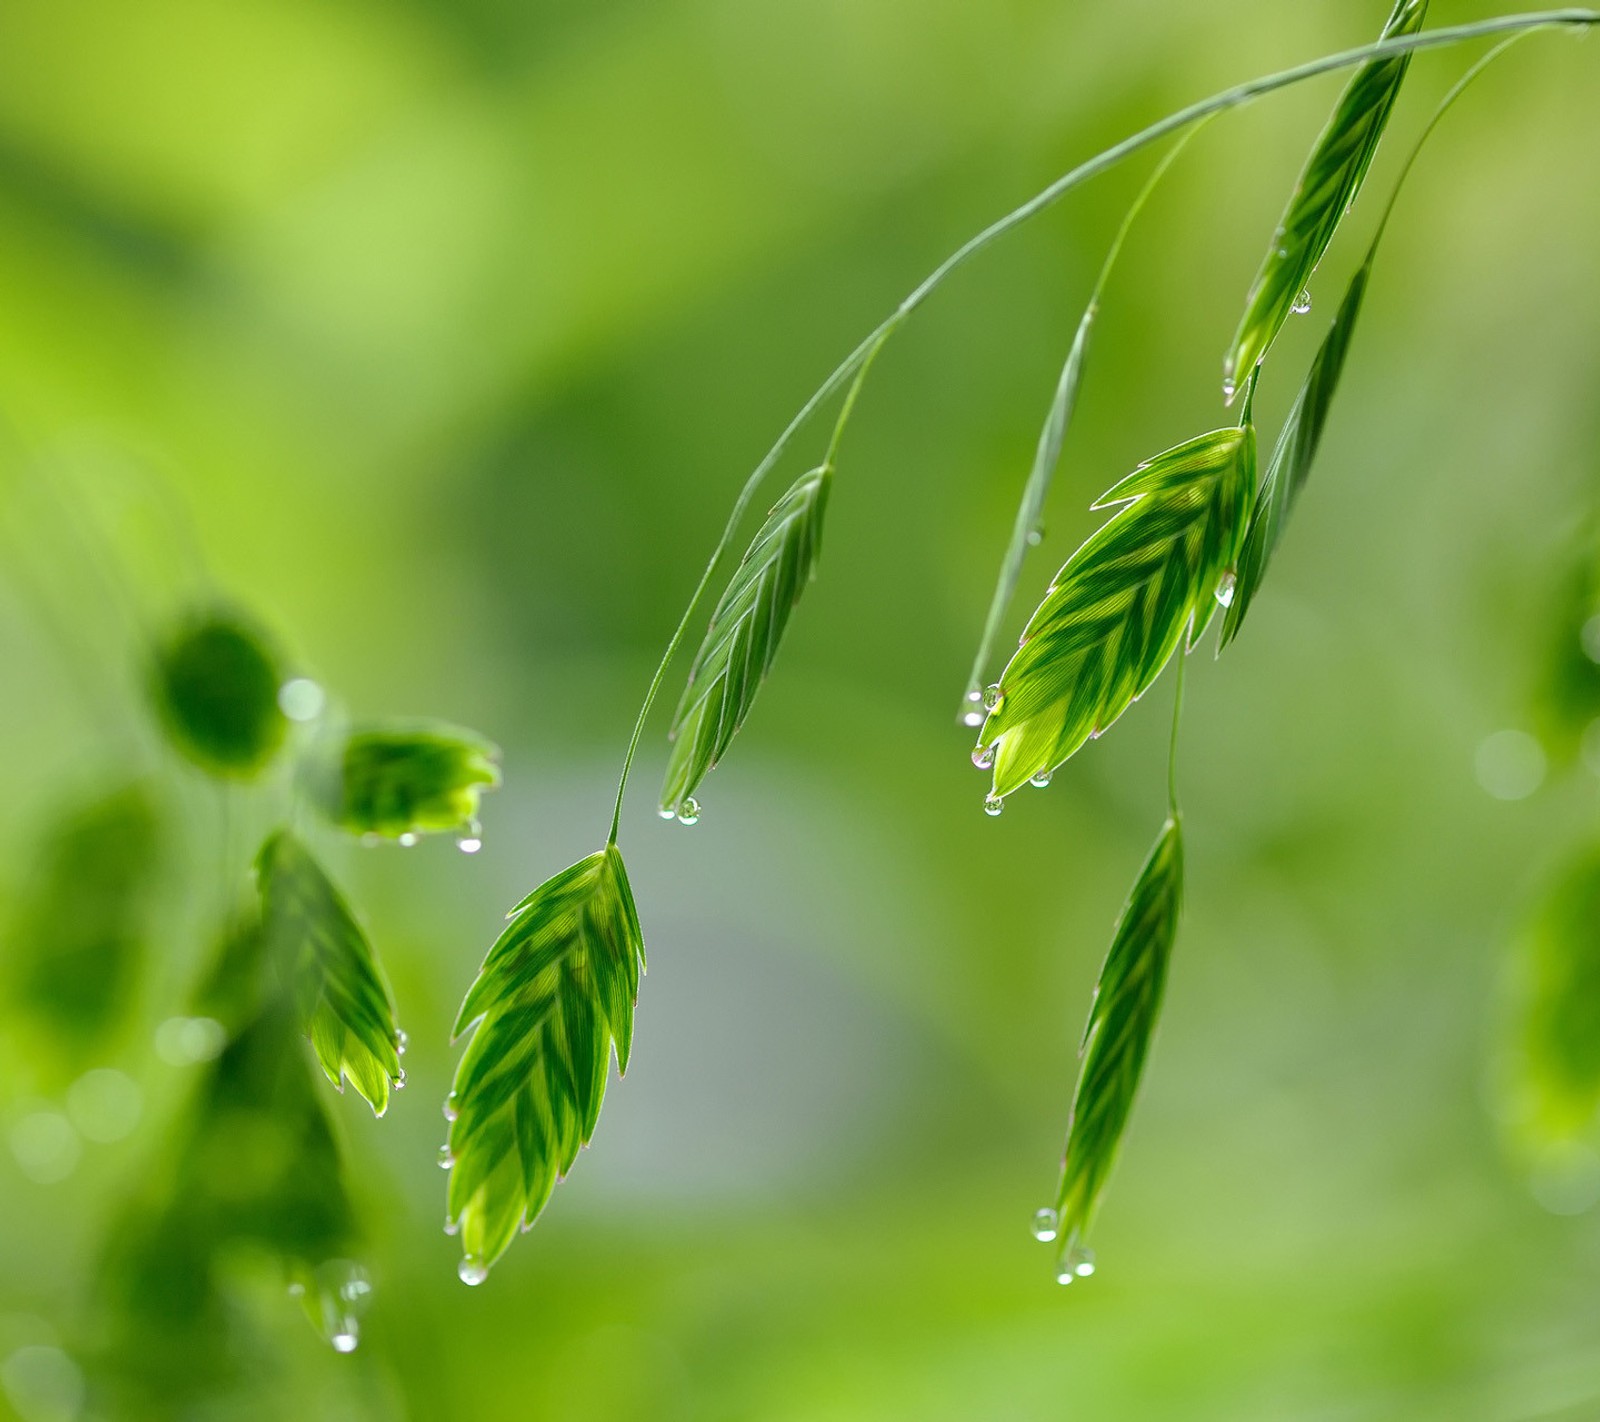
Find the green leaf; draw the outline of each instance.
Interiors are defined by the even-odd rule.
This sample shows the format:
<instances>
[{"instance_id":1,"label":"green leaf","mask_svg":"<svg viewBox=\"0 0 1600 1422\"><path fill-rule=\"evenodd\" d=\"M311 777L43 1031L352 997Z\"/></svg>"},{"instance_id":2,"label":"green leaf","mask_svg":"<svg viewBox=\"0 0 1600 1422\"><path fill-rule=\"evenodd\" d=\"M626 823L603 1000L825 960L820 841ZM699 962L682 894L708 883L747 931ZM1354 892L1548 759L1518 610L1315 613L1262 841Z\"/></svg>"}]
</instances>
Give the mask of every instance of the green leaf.
<instances>
[{"instance_id":1,"label":"green leaf","mask_svg":"<svg viewBox=\"0 0 1600 1422\"><path fill-rule=\"evenodd\" d=\"M983 765L993 754L993 796L1002 797L1048 772L1109 726L1154 681L1190 627L1190 644L1199 637L1215 605L1214 597L1237 558L1255 475L1255 435L1247 424L1205 433L1149 460L1104 495L1094 506L1126 505L1079 548L1058 573L998 683L998 701L984 722L975 758Z\"/></svg>"},{"instance_id":2,"label":"green leaf","mask_svg":"<svg viewBox=\"0 0 1600 1422\"><path fill-rule=\"evenodd\" d=\"M148 788L135 782L72 810L45 835L40 858L30 873L26 892L7 936L5 964L12 1010L28 1040L22 1056L39 1089L53 1089L95 1062L124 1020L138 989L145 956L162 848L161 824Z\"/></svg>"},{"instance_id":3,"label":"green leaf","mask_svg":"<svg viewBox=\"0 0 1600 1422\"><path fill-rule=\"evenodd\" d=\"M339 892L308 851L287 829L270 835L257 857L257 871L267 952L290 984L298 1007L301 1024L327 1077L341 1092L346 1077L380 1117L385 1112L391 1088L404 1083L399 1058L400 1034L395 1024L392 1000L371 946Z\"/></svg>"},{"instance_id":4,"label":"green leaf","mask_svg":"<svg viewBox=\"0 0 1600 1422\"><path fill-rule=\"evenodd\" d=\"M498 748L475 733L439 723L407 723L357 728L345 735L329 757L309 769L307 782L312 801L331 822L352 833L391 837L474 829L482 792L499 785Z\"/></svg>"},{"instance_id":5,"label":"green leaf","mask_svg":"<svg viewBox=\"0 0 1600 1422\"><path fill-rule=\"evenodd\" d=\"M457 1036L477 1025L457 1070L450 1102L448 1216L462 1233L462 1279L477 1284L521 1227L530 1226L595 1129L614 1045L619 1070L626 1070L645 949L623 860L613 844L546 881L514 909L463 1004L454 1029Z\"/></svg>"},{"instance_id":6,"label":"green leaf","mask_svg":"<svg viewBox=\"0 0 1600 1422\"><path fill-rule=\"evenodd\" d=\"M664 813L677 813L727 749L751 708L757 691L772 664L791 613L815 571L821 550L822 523L832 471L826 464L800 477L770 511L717 604L674 718L671 752L660 804Z\"/></svg>"},{"instance_id":7,"label":"green leaf","mask_svg":"<svg viewBox=\"0 0 1600 1422\"><path fill-rule=\"evenodd\" d=\"M1073 1103L1057 1205L1063 1282L1084 1259L1083 1243L1124 1134L1157 1021L1181 907L1183 871L1182 835L1178 819L1168 819L1139 875L1115 929L1113 941L1100 976L1080 1052L1080 1071Z\"/></svg>"},{"instance_id":8,"label":"green leaf","mask_svg":"<svg viewBox=\"0 0 1600 1422\"><path fill-rule=\"evenodd\" d=\"M1523 975L1520 1066L1515 1115L1523 1134L1538 1145L1594 1139L1600 1131L1600 848L1592 848L1567 870L1537 914L1525 935L1521 956Z\"/></svg>"},{"instance_id":9,"label":"green leaf","mask_svg":"<svg viewBox=\"0 0 1600 1422\"><path fill-rule=\"evenodd\" d=\"M1370 276L1372 253L1350 282L1337 313L1281 431L1253 505L1237 571L1237 581L1223 620L1218 649L1232 642L1256 594L1294 504L1309 475L1320 444Z\"/></svg>"},{"instance_id":10,"label":"green leaf","mask_svg":"<svg viewBox=\"0 0 1600 1422\"><path fill-rule=\"evenodd\" d=\"M210 612L195 616L178 629L157 651L151 675L151 695L160 720L175 750L212 775L241 778L253 777L272 759L283 740L288 723L277 701L282 677L275 656L255 631L230 612Z\"/></svg>"},{"instance_id":11,"label":"green leaf","mask_svg":"<svg viewBox=\"0 0 1600 1422\"><path fill-rule=\"evenodd\" d=\"M1351 79L1305 165L1257 275L1224 367L1224 392L1230 400L1269 349L1323 257L1344 215L1355 202L1384 132L1412 57L1406 54L1368 61ZM1386 39L1413 34L1421 28L1429 0L1398 0L1382 35Z\"/></svg>"}]
</instances>

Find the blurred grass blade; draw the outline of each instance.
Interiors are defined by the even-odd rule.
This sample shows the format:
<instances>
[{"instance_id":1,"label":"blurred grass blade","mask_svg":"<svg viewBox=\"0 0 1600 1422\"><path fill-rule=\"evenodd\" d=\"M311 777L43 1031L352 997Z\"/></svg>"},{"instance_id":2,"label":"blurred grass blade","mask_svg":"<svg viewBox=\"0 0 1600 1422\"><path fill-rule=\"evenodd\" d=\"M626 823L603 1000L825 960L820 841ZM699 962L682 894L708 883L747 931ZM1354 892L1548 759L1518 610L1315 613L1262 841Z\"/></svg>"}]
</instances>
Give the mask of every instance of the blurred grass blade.
<instances>
[{"instance_id":1,"label":"blurred grass blade","mask_svg":"<svg viewBox=\"0 0 1600 1422\"><path fill-rule=\"evenodd\" d=\"M1238 565L1234 595L1225 610L1218 650L1232 642L1259 587L1294 503L1310 473L1324 430L1366 291L1374 253L1370 253L1349 284L1338 311L1285 422L1256 495Z\"/></svg>"},{"instance_id":2,"label":"blurred grass blade","mask_svg":"<svg viewBox=\"0 0 1600 1422\"><path fill-rule=\"evenodd\" d=\"M212 775L240 778L253 777L273 758L283 740L288 722L277 701L282 678L275 656L258 633L234 613L217 611L196 615L178 627L156 653L150 679L152 699L169 741L180 754Z\"/></svg>"},{"instance_id":3,"label":"blurred grass blade","mask_svg":"<svg viewBox=\"0 0 1600 1422\"><path fill-rule=\"evenodd\" d=\"M1229 400L1266 353L1313 276L1342 219L1356 199L1383 134L1412 58L1409 53L1367 62L1352 77L1302 171L1251 290L1241 322L1224 363L1224 394ZM1382 35L1384 39L1414 34L1420 29L1428 7L1427 0L1398 0Z\"/></svg>"},{"instance_id":4,"label":"blurred grass blade","mask_svg":"<svg viewBox=\"0 0 1600 1422\"><path fill-rule=\"evenodd\" d=\"M326 1075L342 1092L346 1077L380 1117L386 1111L390 1090L404 1082L392 1001L371 946L338 891L305 847L286 829L269 836L258 854L257 869L267 950L292 987L303 1028Z\"/></svg>"},{"instance_id":5,"label":"blurred grass blade","mask_svg":"<svg viewBox=\"0 0 1600 1422\"><path fill-rule=\"evenodd\" d=\"M198 1403L235 1387L261 1344L250 1336L246 1313L230 1298L229 1281L238 1276L241 1257L272 1260L279 1275L302 1276L350 1252L357 1231L336 1142L304 1057L291 1005L280 1001L245 1025L210 1066L174 1130L174 1140L143 1180L142 1191L113 1229L97 1278L98 1349L91 1366L108 1415L121 1417L213 1415Z\"/></svg>"},{"instance_id":6,"label":"blurred grass blade","mask_svg":"<svg viewBox=\"0 0 1600 1422\"><path fill-rule=\"evenodd\" d=\"M1000 625L1011 605L1028 548L1040 540L1042 513L1076 406L1078 390L1101 297L1130 230L1160 180L1189 141L1210 120L1202 120L1177 139L1144 183L1124 216L1101 267L1088 302L1078 324L1042 430L991 601L969 679L961 716L966 725L981 725L982 715L979 707Z\"/></svg>"},{"instance_id":7,"label":"blurred grass blade","mask_svg":"<svg viewBox=\"0 0 1600 1422\"><path fill-rule=\"evenodd\" d=\"M1517 1129L1534 1148L1600 1139L1600 848L1592 848L1565 872L1526 930L1521 956L1523 971L1518 1082L1513 1107Z\"/></svg>"},{"instance_id":8,"label":"blurred grass blade","mask_svg":"<svg viewBox=\"0 0 1600 1422\"><path fill-rule=\"evenodd\" d=\"M148 788L135 782L70 811L46 836L7 936L4 969L14 1024L27 1038L16 1067L34 1078L32 1087L47 1091L64 1084L103 1053L124 1021L140 984L162 851L161 823Z\"/></svg>"},{"instance_id":9,"label":"blurred grass blade","mask_svg":"<svg viewBox=\"0 0 1600 1422\"><path fill-rule=\"evenodd\" d=\"M478 1284L521 1227L530 1226L595 1129L614 1045L620 1071L626 1069L645 949L622 857L613 843L545 882L514 910L462 1006L454 1029L457 1036L478 1025L457 1069L450 1103L448 1216L462 1236L461 1278Z\"/></svg>"},{"instance_id":10,"label":"blurred grass blade","mask_svg":"<svg viewBox=\"0 0 1600 1422\"><path fill-rule=\"evenodd\" d=\"M671 752L660 803L664 814L682 813L694 790L724 754L749 711L761 683L773 663L789 617L815 571L821 550L822 523L833 471L827 463L799 478L771 510L733 575L715 609L674 718Z\"/></svg>"},{"instance_id":11,"label":"blurred grass blade","mask_svg":"<svg viewBox=\"0 0 1600 1422\"><path fill-rule=\"evenodd\" d=\"M1255 435L1247 424L1204 433L1149 460L1104 495L1094 506L1126 505L1071 556L1034 614L998 684L996 701L982 728L976 758L982 763L993 754L992 805L1036 776L1043 776L1106 728L1154 681L1189 628L1191 644L1203 629L1239 553L1255 478Z\"/></svg>"},{"instance_id":12,"label":"blurred grass blade","mask_svg":"<svg viewBox=\"0 0 1600 1422\"><path fill-rule=\"evenodd\" d=\"M475 828L482 791L499 785L498 748L477 734L440 723L399 723L358 728L345 735L327 757L313 764L306 777L311 800L332 823L351 833L392 838Z\"/></svg>"},{"instance_id":13,"label":"blurred grass blade","mask_svg":"<svg viewBox=\"0 0 1600 1422\"><path fill-rule=\"evenodd\" d=\"M1069 1281L1083 1257L1083 1241L1115 1159L1128 1120L1159 1013L1168 964L1182 906L1183 856L1180 823L1175 817L1168 820L1141 871L1121 915L1097 986L1080 1053L1080 1072L1073 1103L1057 1205L1063 1283Z\"/></svg>"}]
</instances>

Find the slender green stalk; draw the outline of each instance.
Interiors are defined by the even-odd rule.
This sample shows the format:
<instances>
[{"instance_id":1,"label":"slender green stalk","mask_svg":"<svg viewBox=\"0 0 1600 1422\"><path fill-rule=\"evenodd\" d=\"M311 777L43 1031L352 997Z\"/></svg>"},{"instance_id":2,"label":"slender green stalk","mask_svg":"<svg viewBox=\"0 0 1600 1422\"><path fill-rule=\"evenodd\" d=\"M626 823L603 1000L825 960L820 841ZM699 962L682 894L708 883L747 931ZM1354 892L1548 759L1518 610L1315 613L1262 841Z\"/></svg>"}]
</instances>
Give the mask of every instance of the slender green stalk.
<instances>
[{"instance_id":1,"label":"slender green stalk","mask_svg":"<svg viewBox=\"0 0 1600 1422\"><path fill-rule=\"evenodd\" d=\"M1202 120L1178 138L1151 173L1126 212L1103 261L1064 364L1017 513L968 680L961 711L964 722L981 696L999 629L1013 599L1028 550L1037 541L1039 521L1075 406L1091 331L1098 314L1102 294L1132 226L1165 173L1206 120Z\"/></svg>"},{"instance_id":2,"label":"slender green stalk","mask_svg":"<svg viewBox=\"0 0 1600 1422\"><path fill-rule=\"evenodd\" d=\"M1600 26L1600 9L1562 8L1505 16L1380 40L1329 55L1218 92L1162 118L1062 175L1026 202L981 230L942 262L835 368L794 416L742 487L723 531L657 666L634 724L618 785L608 844L616 840L628 777L647 718L673 656L757 489L813 413L868 361L895 330L959 267L1004 236L1052 206L1070 191L1144 148L1217 113L1242 106L1268 93L1377 58L1448 47L1480 38L1547 28Z\"/></svg>"},{"instance_id":3,"label":"slender green stalk","mask_svg":"<svg viewBox=\"0 0 1600 1422\"><path fill-rule=\"evenodd\" d=\"M1169 818L1176 822L1180 817L1177 789L1177 768L1180 724L1183 705L1185 671L1188 655L1187 647L1180 646L1176 659L1177 664L1172 722L1169 740L1168 786Z\"/></svg>"}]
</instances>

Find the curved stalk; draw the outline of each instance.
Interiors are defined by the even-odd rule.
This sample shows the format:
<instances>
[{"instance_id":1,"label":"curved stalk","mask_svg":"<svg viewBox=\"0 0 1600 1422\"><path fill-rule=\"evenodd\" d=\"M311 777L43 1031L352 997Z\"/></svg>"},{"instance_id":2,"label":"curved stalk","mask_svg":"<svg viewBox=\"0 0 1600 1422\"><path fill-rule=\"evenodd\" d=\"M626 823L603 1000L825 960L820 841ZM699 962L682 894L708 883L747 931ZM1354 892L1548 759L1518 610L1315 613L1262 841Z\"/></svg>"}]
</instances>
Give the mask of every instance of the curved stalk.
<instances>
[{"instance_id":1,"label":"curved stalk","mask_svg":"<svg viewBox=\"0 0 1600 1422\"><path fill-rule=\"evenodd\" d=\"M1225 89L1179 109L1069 170L1024 203L981 230L945 259L833 370L791 420L746 481L651 680L633 728L619 780L608 843L615 843L627 782L648 715L699 602L728 549L757 489L816 410L869 362L889 337L955 270L1002 237L1055 204L1070 191L1142 149L1201 120L1301 82L1378 58L1447 47L1477 39L1547 28L1586 28L1600 25L1600 9L1562 8L1505 16L1380 40L1332 54Z\"/></svg>"}]
</instances>

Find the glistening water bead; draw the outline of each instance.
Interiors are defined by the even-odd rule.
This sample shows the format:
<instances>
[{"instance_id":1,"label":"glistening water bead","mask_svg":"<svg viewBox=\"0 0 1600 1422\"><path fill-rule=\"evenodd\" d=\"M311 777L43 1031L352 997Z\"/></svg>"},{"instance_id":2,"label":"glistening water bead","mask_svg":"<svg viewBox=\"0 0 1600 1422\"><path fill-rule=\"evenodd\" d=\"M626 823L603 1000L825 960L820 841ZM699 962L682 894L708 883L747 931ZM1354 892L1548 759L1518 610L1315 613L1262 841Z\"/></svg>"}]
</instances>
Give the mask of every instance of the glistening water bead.
<instances>
[{"instance_id":1,"label":"glistening water bead","mask_svg":"<svg viewBox=\"0 0 1600 1422\"><path fill-rule=\"evenodd\" d=\"M991 713L998 708L1001 702L1003 695L1000 685L996 683L988 686L983 692L982 703L984 710Z\"/></svg>"},{"instance_id":2,"label":"glistening water bead","mask_svg":"<svg viewBox=\"0 0 1600 1422\"><path fill-rule=\"evenodd\" d=\"M979 744L971 753L972 764L981 771L988 771L993 767L995 752L994 747Z\"/></svg>"},{"instance_id":3,"label":"glistening water bead","mask_svg":"<svg viewBox=\"0 0 1600 1422\"><path fill-rule=\"evenodd\" d=\"M1214 595L1217 602L1224 608L1229 607L1233 601L1237 584L1237 574L1229 569L1222 574L1215 589Z\"/></svg>"},{"instance_id":4,"label":"glistening water bead","mask_svg":"<svg viewBox=\"0 0 1600 1422\"><path fill-rule=\"evenodd\" d=\"M1000 816L1004 809L1004 799L999 795L991 792L984 800L983 807L986 814L992 817Z\"/></svg>"},{"instance_id":5,"label":"glistening water bead","mask_svg":"<svg viewBox=\"0 0 1600 1422\"><path fill-rule=\"evenodd\" d=\"M974 689L968 692L965 697L966 709L961 718L963 724L968 727L975 728L982 725L985 718L982 708L983 694L980 690Z\"/></svg>"},{"instance_id":6,"label":"glistening water bead","mask_svg":"<svg viewBox=\"0 0 1600 1422\"><path fill-rule=\"evenodd\" d=\"M1057 1237L1058 1227L1058 1217L1055 1209L1044 1207L1036 1211L1032 1219L1030 1228L1034 1239L1043 1242L1053 1241Z\"/></svg>"},{"instance_id":7,"label":"glistening water bead","mask_svg":"<svg viewBox=\"0 0 1600 1422\"><path fill-rule=\"evenodd\" d=\"M676 816L679 822L684 825L694 825L700 817L700 808L695 798L691 796L685 796L678 807Z\"/></svg>"},{"instance_id":8,"label":"glistening water bead","mask_svg":"<svg viewBox=\"0 0 1600 1422\"><path fill-rule=\"evenodd\" d=\"M1045 769L1034 774L1030 779L1029 784L1037 788L1047 788L1051 782L1053 772L1049 769Z\"/></svg>"},{"instance_id":9,"label":"glistening water bead","mask_svg":"<svg viewBox=\"0 0 1600 1422\"><path fill-rule=\"evenodd\" d=\"M470 1286L478 1286L488 1278L488 1267L480 1256L468 1254L461 1259L458 1265L458 1274L462 1282Z\"/></svg>"},{"instance_id":10,"label":"glistening water bead","mask_svg":"<svg viewBox=\"0 0 1600 1422\"><path fill-rule=\"evenodd\" d=\"M1076 1279L1091 1276L1095 1271L1095 1257L1092 1250L1082 1245L1075 1245L1065 1253L1058 1263L1056 1274L1057 1282L1063 1285L1072 1284Z\"/></svg>"},{"instance_id":11,"label":"glistening water bead","mask_svg":"<svg viewBox=\"0 0 1600 1422\"><path fill-rule=\"evenodd\" d=\"M440 1146L437 1156L437 1161L440 1168L448 1170L453 1167L455 1160L448 1144Z\"/></svg>"},{"instance_id":12,"label":"glistening water bead","mask_svg":"<svg viewBox=\"0 0 1600 1422\"><path fill-rule=\"evenodd\" d=\"M1312 298L1309 290L1302 290L1293 303L1291 308L1294 313L1303 315L1309 313L1312 308Z\"/></svg>"}]
</instances>

